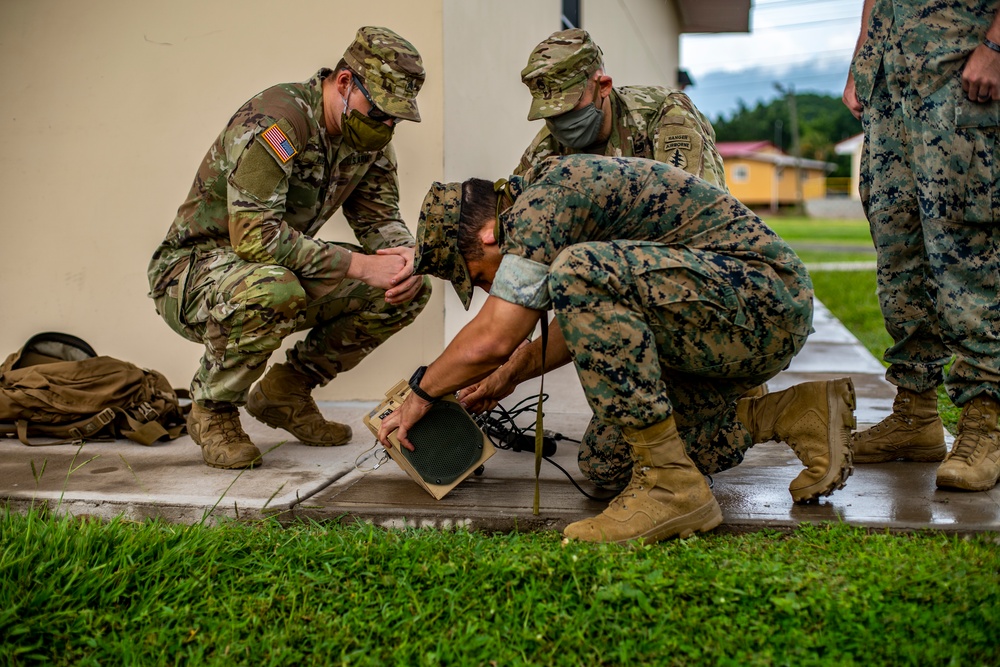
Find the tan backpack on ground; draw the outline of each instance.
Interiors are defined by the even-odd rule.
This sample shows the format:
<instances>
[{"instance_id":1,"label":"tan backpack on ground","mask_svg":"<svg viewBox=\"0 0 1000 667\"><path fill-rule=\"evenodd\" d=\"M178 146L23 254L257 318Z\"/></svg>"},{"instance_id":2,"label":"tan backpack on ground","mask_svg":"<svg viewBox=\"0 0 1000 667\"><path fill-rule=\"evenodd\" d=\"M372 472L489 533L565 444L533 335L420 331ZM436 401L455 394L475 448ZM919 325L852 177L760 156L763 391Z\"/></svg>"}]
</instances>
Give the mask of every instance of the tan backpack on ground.
<instances>
[{"instance_id":1,"label":"tan backpack on ground","mask_svg":"<svg viewBox=\"0 0 1000 667\"><path fill-rule=\"evenodd\" d=\"M124 437L144 445L165 439L174 439L185 432L185 414L190 407L180 405L180 398L186 397L187 391L173 389L163 375L111 357L100 356L84 341L70 334L48 332L35 335L17 352L9 356L0 367L0 437L16 437L26 445L49 445L113 439ZM56 438L57 442L31 442L32 437Z\"/></svg>"}]
</instances>

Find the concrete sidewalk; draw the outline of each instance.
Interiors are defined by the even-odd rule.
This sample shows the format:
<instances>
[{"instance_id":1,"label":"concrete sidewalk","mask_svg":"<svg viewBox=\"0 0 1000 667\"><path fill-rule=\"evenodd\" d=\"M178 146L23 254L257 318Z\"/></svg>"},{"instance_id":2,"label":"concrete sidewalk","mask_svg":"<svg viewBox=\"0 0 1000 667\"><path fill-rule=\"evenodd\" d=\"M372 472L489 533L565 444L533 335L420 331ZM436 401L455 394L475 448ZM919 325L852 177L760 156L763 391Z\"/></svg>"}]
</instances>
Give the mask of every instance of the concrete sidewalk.
<instances>
[{"instance_id":1,"label":"concrete sidewalk","mask_svg":"<svg viewBox=\"0 0 1000 667\"><path fill-rule=\"evenodd\" d=\"M560 529L567 523L599 512L605 504L585 498L556 466L542 462L540 516L531 512L534 491L533 454L501 450L486 463L483 475L470 477L439 502L416 485L391 460L373 472L361 472L355 462L371 467L370 448L376 443L361 420L376 402L321 403L325 416L352 425L355 438L346 446L326 449L304 446L244 415L244 427L265 454L262 468L244 472L217 470L203 465L198 447L187 437L147 448L128 441L73 446L27 447L14 440L0 440L0 495L17 511L40 502L67 514L190 522L225 517L248 519L277 515L283 520L302 518L326 521L362 519L386 526L460 526L489 531ZM937 464L896 463L857 466L845 488L816 504L794 505L786 487L802 468L791 449L776 442L754 446L742 465L714 476L714 491L726 516L720 531L794 527L803 522L841 521L854 525L902 530L930 529L955 532L1000 531L1000 490L974 493L936 490L934 479ZM814 334L789 368L769 383L772 392L805 381L852 376L858 395L858 428L876 423L890 412L895 390L884 380L884 369L821 304L817 304ZM581 438L591 414L571 366L545 375L545 427L573 439ZM576 443L562 440L553 459L589 491L595 492L576 469ZM538 391L537 386L525 386L503 404L509 405Z\"/></svg>"}]
</instances>

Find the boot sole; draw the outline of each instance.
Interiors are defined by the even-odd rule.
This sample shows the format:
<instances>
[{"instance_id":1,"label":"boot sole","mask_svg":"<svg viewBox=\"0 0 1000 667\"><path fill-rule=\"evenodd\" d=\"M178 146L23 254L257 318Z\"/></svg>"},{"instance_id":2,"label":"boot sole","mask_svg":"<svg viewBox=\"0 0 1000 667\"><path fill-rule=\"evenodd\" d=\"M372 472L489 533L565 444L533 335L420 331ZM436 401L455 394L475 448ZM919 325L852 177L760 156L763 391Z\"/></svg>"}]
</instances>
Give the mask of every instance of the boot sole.
<instances>
[{"instance_id":1,"label":"boot sole","mask_svg":"<svg viewBox=\"0 0 1000 667\"><path fill-rule=\"evenodd\" d=\"M259 457L248 463L239 463L227 465L211 463L205 461L206 465L213 468L230 470L235 469L250 469L262 466L262 461Z\"/></svg>"},{"instance_id":2,"label":"boot sole","mask_svg":"<svg viewBox=\"0 0 1000 667\"><path fill-rule=\"evenodd\" d=\"M856 408L856 397L853 381L849 378L830 381L827 390L827 404L829 417L828 436L831 446L830 467L823 479L811 485L798 489L789 489L795 503L806 503L831 494L835 491L843 488L853 471L853 446L850 433L857 427L854 412Z\"/></svg>"},{"instance_id":3,"label":"boot sole","mask_svg":"<svg viewBox=\"0 0 1000 667\"><path fill-rule=\"evenodd\" d=\"M685 539L691 536L696 532L708 532L722 523L723 517L718 501L713 497L711 501L694 511L657 526L640 535L633 537L615 541L620 544L625 544L640 539L649 544L673 538Z\"/></svg>"},{"instance_id":4,"label":"boot sole","mask_svg":"<svg viewBox=\"0 0 1000 667\"><path fill-rule=\"evenodd\" d=\"M998 478L994 478L992 482L988 481L978 484L970 483L963 480L961 478L936 476L936 485L938 488L968 491L987 491L993 488L997 484Z\"/></svg>"},{"instance_id":5,"label":"boot sole","mask_svg":"<svg viewBox=\"0 0 1000 667\"><path fill-rule=\"evenodd\" d=\"M931 447L921 448L908 448L904 454L900 452L870 455L858 454L855 450L854 464L882 463L896 461L917 462L942 462L947 454L945 443Z\"/></svg>"}]
</instances>

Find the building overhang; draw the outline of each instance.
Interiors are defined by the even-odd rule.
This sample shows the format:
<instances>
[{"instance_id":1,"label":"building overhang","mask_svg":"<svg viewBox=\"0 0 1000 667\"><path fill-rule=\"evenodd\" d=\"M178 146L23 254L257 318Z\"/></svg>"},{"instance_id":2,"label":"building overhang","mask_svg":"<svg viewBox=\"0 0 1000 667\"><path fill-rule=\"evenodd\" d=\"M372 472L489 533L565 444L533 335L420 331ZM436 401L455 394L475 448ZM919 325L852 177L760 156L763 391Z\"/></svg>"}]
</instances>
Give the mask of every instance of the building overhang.
<instances>
[{"instance_id":1,"label":"building overhang","mask_svg":"<svg viewBox=\"0 0 1000 667\"><path fill-rule=\"evenodd\" d=\"M751 0L676 0L681 22L681 33L699 33L750 32L749 20Z\"/></svg>"}]
</instances>

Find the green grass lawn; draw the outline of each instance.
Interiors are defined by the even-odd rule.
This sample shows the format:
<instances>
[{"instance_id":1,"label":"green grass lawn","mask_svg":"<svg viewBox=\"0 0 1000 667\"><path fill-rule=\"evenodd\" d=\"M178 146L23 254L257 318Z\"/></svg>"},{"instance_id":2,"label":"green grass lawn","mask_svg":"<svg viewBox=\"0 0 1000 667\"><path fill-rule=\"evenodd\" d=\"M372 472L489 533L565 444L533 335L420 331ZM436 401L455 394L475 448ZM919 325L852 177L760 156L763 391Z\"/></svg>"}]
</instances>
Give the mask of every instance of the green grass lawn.
<instances>
[{"instance_id":1,"label":"green grass lawn","mask_svg":"<svg viewBox=\"0 0 1000 667\"><path fill-rule=\"evenodd\" d=\"M446 665L988 665L1000 660L1000 548L995 535L964 538L939 534L891 535L837 525L802 528L788 535L771 532L742 535L714 534L645 547L562 543L557 533L490 535L430 530L384 530L368 526L260 523L185 527L152 522L98 521L7 514L0 517L0 664Z\"/></svg>"},{"instance_id":2,"label":"green grass lawn","mask_svg":"<svg viewBox=\"0 0 1000 667\"><path fill-rule=\"evenodd\" d=\"M764 216L764 219L768 225L794 247L798 243L820 243L836 246L854 246L874 250L867 220L841 220L815 219L804 217Z\"/></svg>"}]
</instances>

